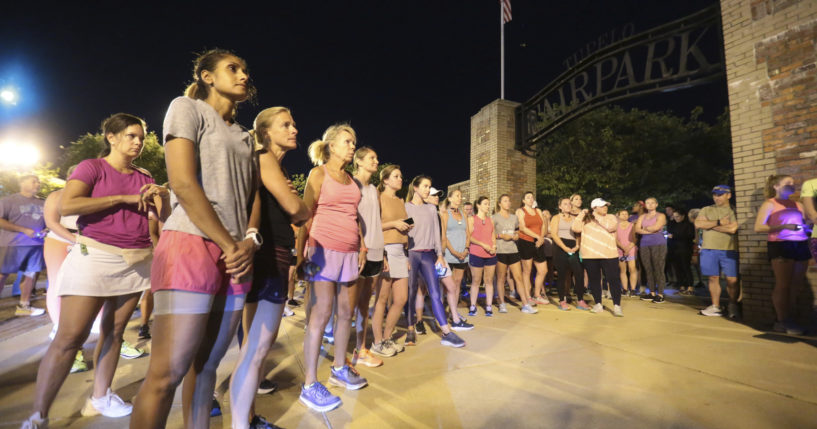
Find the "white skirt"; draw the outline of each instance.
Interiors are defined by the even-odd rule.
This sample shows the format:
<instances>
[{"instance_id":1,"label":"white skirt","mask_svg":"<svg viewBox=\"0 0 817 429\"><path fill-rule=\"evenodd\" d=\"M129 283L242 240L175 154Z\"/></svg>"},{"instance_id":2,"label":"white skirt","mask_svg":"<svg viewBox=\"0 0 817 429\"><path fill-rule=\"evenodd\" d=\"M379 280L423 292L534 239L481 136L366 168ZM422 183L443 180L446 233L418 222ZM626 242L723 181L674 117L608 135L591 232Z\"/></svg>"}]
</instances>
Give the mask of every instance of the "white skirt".
<instances>
[{"instance_id":1,"label":"white skirt","mask_svg":"<svg viewBox=\"0 0 817 429\"><path fill-rule=\"evenodd\" d=\"M77 243L72 248L62 265L57 276L57 282L59 286L59 296L71 295L105 297L126 295L141 292L150 288L150 275L152 256L131 265L125 262L122 256L89 246L81 246ZM82 247L87 249L87 254L83 254Z\"/></svg>"}]
</instances>

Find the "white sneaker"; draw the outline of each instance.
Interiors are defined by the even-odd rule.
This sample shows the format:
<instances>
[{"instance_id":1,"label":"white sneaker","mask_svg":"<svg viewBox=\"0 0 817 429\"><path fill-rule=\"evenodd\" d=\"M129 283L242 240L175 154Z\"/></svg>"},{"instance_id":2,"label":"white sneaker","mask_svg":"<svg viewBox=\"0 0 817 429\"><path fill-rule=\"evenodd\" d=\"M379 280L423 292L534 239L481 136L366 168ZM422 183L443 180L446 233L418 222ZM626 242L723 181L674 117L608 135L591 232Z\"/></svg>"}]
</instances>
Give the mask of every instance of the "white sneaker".
<instances>
[{"instance_id":1,"label":"white sneaker","mask_svg":"<svg viewBox=\"0 0 817 429\"><path fill-rule=\"evenodd\" d=\"M711 305L706 308L702 310L701 310L700 314L706 316L714 317L718 317L722 316L721 309L717 306Z\"/></svg>"},{"instance_id":2,"label":"white sneaker","mask_svg":"<svg viewBox=\"0 0 817 429\"><path fill-rule=\"evenodd\" d=\"M95 398L91 397L87 399L81 411L81 416L89 416L102 415L108 417L123 417L131 414L133 406L129 403L124 402L119 396L114 393L108 387L107 394L100 398Z\"/></svg>"},{"instance_id":3,"label":"white sneaker","mask_svg":"<svg viewBox=\"0 0 817 429\"><path fill-rule=\"evenodd\" d=\"M614 305L613 311L613 315L616 317L622 317L624 316L620 305Z\"/></svg>"},{"instance_id":4,"label":"white sneaker","mask_svg":"<svg viewBox=\"0 0 817 429\"><path fill-rule=\"evenodd\" d=\"M499 313L507 313L507 308L505 303L500 303L499 306Z\"/></svg>"},{"instance_id":5,"label":"white sneaker","mask_svg":"<svg viewBox=\"0 0 817 429\"><path fill-rule=\"evenodd\" d=\"M39 411L34 413L29 417L22 423L21 429L44 429L48 427L48 419L42 417Z\"/></svg>"},{"instance_id":6,"label":"white sneaker","mask_svg":"<svg viewBox=\"0 0 817 429\"><path fill-rule=\"evenodd\" d=\"M538 313L538 310L534 308L529 305L523 305L520 311L523 313L530 314L534 314Z\"/></svg>"},{"instance_id":7,"label":"white sneaker","mask_svg":"<svg viewBox=\"0 0 817 429\"><path fill-rule=\"evenodd\" d=\"M603 311L603 307L601 303L596 303L592 308L590 311L592 313L600 313Z\"/></svg>"},{"instance_id":8,"label":"white sneaker","mask_svg":"<svg viewBox=\"0 0 817 429\"><path fill-rule=\"evenodd\" d=\"M283 312L283 316L285 317L289 317L294 315L295 314L294 311L287 306L285 306Z\"/></svg>"}]
</instances>

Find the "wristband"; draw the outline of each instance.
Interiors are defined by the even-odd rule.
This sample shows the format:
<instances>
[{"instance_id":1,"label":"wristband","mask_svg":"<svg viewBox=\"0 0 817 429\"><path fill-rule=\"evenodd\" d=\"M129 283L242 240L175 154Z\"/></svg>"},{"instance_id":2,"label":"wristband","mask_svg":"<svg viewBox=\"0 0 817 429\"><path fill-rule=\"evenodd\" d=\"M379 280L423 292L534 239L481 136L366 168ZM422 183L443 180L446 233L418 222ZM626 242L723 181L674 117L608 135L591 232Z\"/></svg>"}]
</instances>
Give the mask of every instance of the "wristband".
<instances>
[{"instance_id":1,"label":"wristband","mask_svg":"<svg viewBox=\"0 0 817 429\"><path fill-rule=\"evenodd\" d=\"M717 221L717 226L721 226L721 221L719 218Z\"/></svg>"}]
</instances>

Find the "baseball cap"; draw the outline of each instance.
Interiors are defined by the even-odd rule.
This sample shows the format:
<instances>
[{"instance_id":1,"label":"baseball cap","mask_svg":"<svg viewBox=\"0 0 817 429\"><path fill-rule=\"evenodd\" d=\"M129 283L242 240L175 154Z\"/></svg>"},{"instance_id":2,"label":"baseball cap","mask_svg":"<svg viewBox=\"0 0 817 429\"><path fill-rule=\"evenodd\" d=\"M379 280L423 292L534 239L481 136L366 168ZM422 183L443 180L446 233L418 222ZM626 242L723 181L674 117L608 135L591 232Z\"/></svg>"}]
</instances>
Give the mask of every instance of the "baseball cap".
<instances>
[{"instance_id":1,"label":"baseball cap","mask_svg":"<svg viewBox=\"0 0 817 429\"><path fill-rule=\"evenodd\" d=\"M595 198L591 203L591 209L604 206L611 204L601 198Z\"/></svg>"},{"instance_id":2,"label":"baseball cap","mask_svg":"<svg viewBox=\"0 0 817 429\"><path fill-rule=\"evenodd\" d=\"M732 188L727 185L718 185L712 188L712 194L717 195L722 195L727 193L731 193L731 189Z\"/></svg>"},{"instance_id":3,"label":"baseball cap","mask_svg":"<svg viewBox=\"0 0 817 429\"><path fill-rule=\"evenodd\" d=\"M430 190L429 195L432 196L437 196L442 197L442 196L444 192L433 187L431 187Z\"/></svg>"}]
</instances>

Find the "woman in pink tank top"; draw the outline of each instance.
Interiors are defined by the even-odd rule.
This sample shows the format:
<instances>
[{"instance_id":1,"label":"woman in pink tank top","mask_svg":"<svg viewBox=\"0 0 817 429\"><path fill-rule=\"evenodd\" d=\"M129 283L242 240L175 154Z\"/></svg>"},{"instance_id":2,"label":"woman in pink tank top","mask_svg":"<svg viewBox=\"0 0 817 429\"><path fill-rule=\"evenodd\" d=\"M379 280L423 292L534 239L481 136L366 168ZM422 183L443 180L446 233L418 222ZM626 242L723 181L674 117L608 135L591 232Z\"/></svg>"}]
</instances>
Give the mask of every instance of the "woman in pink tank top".
<instances>
[{"instance_id":1,"label":"woman in pink tank top","mask_svg":"<svg viewBox=\"0 0 817 429\"><path fill-rule=\"evenodd\" d=\"M321 339L325 328L332 315L333 302L337 301L337 320L334 329L335 341L334 360L331 370L330 383L352 390L359 389L367 385L367 381L352 367L346 364L347 347L351 329L351 319L356 301L358 271L366 259L361 262L359 257L362 244L360 240L357 209L362 195L357 185L345 171L346 165L351 162L355 151L356 137L354 130L349 125L341 124L328 127L321 140L314 141L309 147L309 155L316 167L311 170L305 186L304 203L313 210L314 216L301 230L297 242L298 267L304 264L304 248L306 244L308 261L304 268L313 298L308 308L308 328L304 340L305 378L300 397L301 402L314 410L321 412L329 411L342 405L340 398L330 393L317 379L317 370Z\"/></svg>"},{"instance_id":2,"label":"woman in pink tank top","mask_svg":"<svg viewBox=\"0 0 817 429\"><path fill-rule=\"evenodd\" d=\"M618 211L618 216L619 222L616 237L616 242L618 249L620 277L626 296L632 297L636 296L636 289L638 282L638 271L636 265L636 254L637 250L635 236L634 223L629 221L629 213L627 209Z\"/></svg>"},{"instance_id":3,"label":"woman in pink tank top","mask_svg":"<svg viewBox=\"0 0 817 429\"><path fill-rule=\"evenodd\" d=\"M795 323L792 314L796 306L794 305L800 289L805 281L805 275L810 255L807 242L808 236L804 229L805 224L802 206L789 198L795 191L793 177L786 175L772 175L767 180L765 194L768 199L762 204L758 212L754 227L755 232L768 234L768 255L775 277L775 284L772 294L772 301L777 317L773 330L793 334L802 334L804 330Z\"/></svg>"},{"instance_id":4,"label":"woman in pink tank top","mask_svg":"<svg viewBox=\"0 0 817 429\"><path fill-rule=\"evenodd\" d=\"M469 244L469 263L472 275L472 283L470 289L470 302L469 315L474 316L477 312L476 306L480 283L481 279L485 286L486 297L485 314L488 318L492 316L493 282L497 260L496 255L496 237L490 213L491 206L488 197L480 196L474 204L477 211L476 215L468 218L467 233L466 237Z\"/></svg>"}]
</instances>

